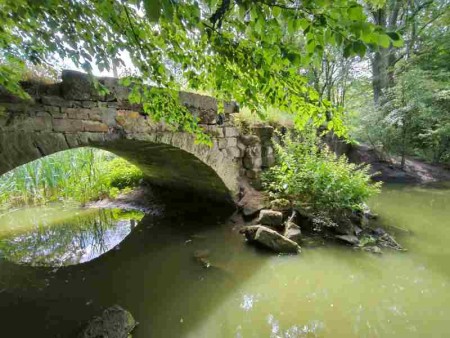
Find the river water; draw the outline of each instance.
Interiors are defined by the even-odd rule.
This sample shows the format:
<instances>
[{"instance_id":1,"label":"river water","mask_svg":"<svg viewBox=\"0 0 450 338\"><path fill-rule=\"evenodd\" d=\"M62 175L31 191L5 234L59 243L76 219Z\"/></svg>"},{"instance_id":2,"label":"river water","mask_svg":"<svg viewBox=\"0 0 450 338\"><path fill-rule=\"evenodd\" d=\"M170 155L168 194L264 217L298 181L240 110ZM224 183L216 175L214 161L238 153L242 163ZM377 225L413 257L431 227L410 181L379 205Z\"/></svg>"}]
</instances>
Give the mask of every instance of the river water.
<instances>
[{"instance_id":1,"label":"river water","mask_svg":"<svg viewBox=\"0 0 450 338\"><path fill-rule=\"evenodd\" d=\"M133 338L164 337L406 337L450 337L450 188L384 186L382 194L370 203L384 224L394 226L397 240L409 251L400 253L386 250L380 255L356 251L344 246L329 245L307 248L299 256L276 256L246 245L220 207L198 202L180 205L167 203L165 212L142 217L141 213L116 210L84 210L69 206L51 206L43 208L12 211L0 218L0 318L2 337L73 337L84 322L108 306L119 304L128 309L140 323ZM212 267L207 268L193 257L206 255Z\"/></svg>"}]
</instances>

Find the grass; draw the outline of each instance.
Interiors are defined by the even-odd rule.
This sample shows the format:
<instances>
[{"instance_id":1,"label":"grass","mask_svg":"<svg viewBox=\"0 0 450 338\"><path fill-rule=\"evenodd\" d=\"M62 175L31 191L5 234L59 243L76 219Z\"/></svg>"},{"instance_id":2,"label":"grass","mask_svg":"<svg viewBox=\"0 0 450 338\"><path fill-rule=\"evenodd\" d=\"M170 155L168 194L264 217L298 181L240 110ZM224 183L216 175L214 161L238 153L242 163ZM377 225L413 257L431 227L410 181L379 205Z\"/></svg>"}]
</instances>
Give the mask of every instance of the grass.
<instances>
[{"instance_id":1,"label":"grass","mask_svg":"<svg viewBox=\"0 0 450 338\"><path fill-rule=\"evenodd\" d=\"M57 153L20 166L0 177L0 209L8 208L26 205L38 205L56 201L74 201L83 203L104 197L115 196L123 189L137 185L142 177L142 173L138 168L126 161L108 152L92 148L80 148Z\"/></svg>"},{"instance_id":2,"label":"grass","mask_svg":"<svg viewBox=\"0 0 450 338\"><path fill-rule=\"evenodd\" d=\"M254 113L249 110L250 109L243 108L239 113L234 115L234 121L235 125L239 127L243 133L251 133L251 128L257 125L261 124L270 125L274 127L282 127L293 128L294 124L293 119L294 118L291 114L274 109L270 109L260 114Z\"/></svg>"}]
</instances>

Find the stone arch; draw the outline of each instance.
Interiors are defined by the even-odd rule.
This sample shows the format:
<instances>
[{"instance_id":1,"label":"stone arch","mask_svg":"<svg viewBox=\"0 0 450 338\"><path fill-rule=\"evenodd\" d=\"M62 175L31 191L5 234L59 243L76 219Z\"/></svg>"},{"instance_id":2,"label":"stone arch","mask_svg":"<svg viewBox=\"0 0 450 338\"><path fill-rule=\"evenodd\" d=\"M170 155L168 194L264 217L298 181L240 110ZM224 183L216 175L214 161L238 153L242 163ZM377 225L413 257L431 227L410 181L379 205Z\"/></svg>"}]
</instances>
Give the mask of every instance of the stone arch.
<instances>
[{"instance_id":1,"label":"stone arch","mask_svg":"<svg viewBox=\"0 0 450 338\"><path fill-rule=\"evenodd\" d=\"M232 115L239 110L235 103L225 103L223 114L218 114L218 101L211 97L185 92L179 92L179 100L198 120L205 132L210 134L213 141L213 146L197 144L191 134L172 130L163 123L153 122L143 111L142 106L130 103L128 99L129 89L120 85L117 78L98 78L97 81L110 90L107 94L99 94L94 85L92 78L83 73L71 71L62 71L62 82L53 84L31 83L22 83L23 88L31 95L32 100L22 100L12 96L0 87L0 175L20 165L59 151L86 146L98 147L115 153L140 166L153 184L195 191L215 198L230 197L237 202L242 177L258 186L260 171L273 163L273 150L271 144L272 128L264 126L257 128L252 135L242 135L232 122Z\"/></svg>"},{"instance_id":2,"label":"stone arch","mask_svg":"<svg viewBox=\"0 0 450 338\"><path fill-rule=\"evenodd\" d=\"M162 123L156 123L143 114L142 106L129 104L127 88L119 86L117 79L109 78L98 79L111 91L106 95L99 95L93 88L92 80L85 74L71 71L63 73L63 82L49 85L24 82L23 86L32 97L32 101L24 101L11 96L0 88L0 175L20 165L59 151L86 146L90 146L108 150L121 156L141 167L151 183L175 188L191 190L216 198L230 197L235 198L239 190L238 178L242 160L243 151L238 148L238 130L229 124L229 117L237 108L231 104L226 105L225 115L218 118L216 100L210 97L181 92L179 101L198 117L205 130L215 139L212 147L195 143L194 137L188 133L173 131Z\"/></svg>"}]
</instances>

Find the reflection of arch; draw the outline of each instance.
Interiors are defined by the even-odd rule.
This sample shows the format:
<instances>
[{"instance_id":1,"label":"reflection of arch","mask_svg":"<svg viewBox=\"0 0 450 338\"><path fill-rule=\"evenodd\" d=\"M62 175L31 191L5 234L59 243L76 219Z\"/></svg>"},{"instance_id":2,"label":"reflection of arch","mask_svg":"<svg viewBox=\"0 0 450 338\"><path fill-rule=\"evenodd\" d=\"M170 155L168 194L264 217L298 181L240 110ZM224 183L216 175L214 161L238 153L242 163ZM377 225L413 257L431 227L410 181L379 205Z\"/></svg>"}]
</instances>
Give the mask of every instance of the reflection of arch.
<instances>
[{"instance_id":1,"label":"reflection of arch","mask_svg":"<svg viewBox=\"0 0 450 338\"><path fill-rule=\"evenodd\" d=\"M72 72L63 73L63 82L51 85L33 85L26 89L33 95L33 102L19 100L0 91L0 175L20 165L50 154L67 149L88 146L98 147L115 153L138 165L148 177L151 183L163 186L191 190L217 198L235 198L238 191L239 170L242 166L243 150L237 147L239 134L236 128L217 124L222 123L223 119L217 120L217 102L212 98L194 94L180 93L180 100L194 114L198 116L205 129L214 137L214 143L212 147L196 144L193 136L187 133L170 130L163 123L155 123L142 114L139 106L131 105L127 100L126 88L120 87L115 79L100 79L110 90L110 94L101 97L92 92L92 85L84 74ZM227 124L229 114L235 111L234 105L226 105L225 120Z\"/></svg>"}]
</instances>

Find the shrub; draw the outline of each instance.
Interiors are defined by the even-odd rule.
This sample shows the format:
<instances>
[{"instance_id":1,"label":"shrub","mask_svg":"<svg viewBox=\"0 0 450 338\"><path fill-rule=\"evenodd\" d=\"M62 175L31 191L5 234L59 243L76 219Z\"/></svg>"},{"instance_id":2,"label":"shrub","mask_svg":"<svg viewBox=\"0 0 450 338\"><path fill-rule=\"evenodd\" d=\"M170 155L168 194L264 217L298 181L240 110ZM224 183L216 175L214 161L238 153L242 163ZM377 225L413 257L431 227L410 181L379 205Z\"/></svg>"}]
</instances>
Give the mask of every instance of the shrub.
<instances>
[{"instance_id":1,"label":"shrub","mask_svg":"<svg viewBox=\"0 0 450 338\"><path fill-rule=\"evenodd\" d=\"M300 137L295 137L289 133L284 136L280 136L280 141L275 146L277 157L277 164L263 174L263 185L271 194L273 198L287 198L298 206L307 207L315 211L325 211L329 213L345 209L358 210L362 209L365 201L380 190L380 183L371 183L370 169L368 165L359 166L349 162L345 156L336 156L317 136L315 131L309 129Z\"/></svg>"},{"instance_id":2,"label":"shrub","mask_svg":"<svg viewBox=\"0 0 450 338\"><path fill-rule=\"evenodd\" d=\"M138 185L143 177L143 174L141 170L124 159L119 157L116 157L111 161L107 163L106 168L107 173L105 177L106 185L110 187L121 189L128 187L133 187Z\"/></svg>"}]
</instances>

